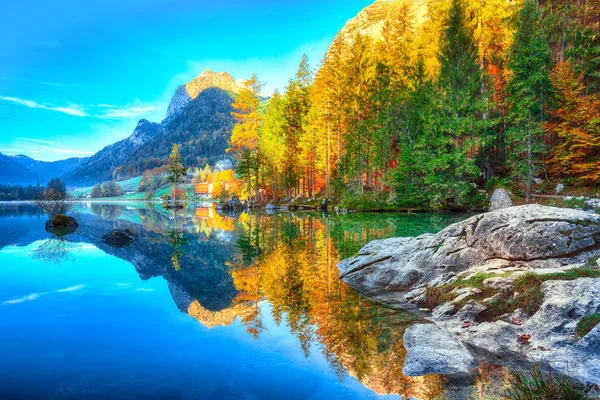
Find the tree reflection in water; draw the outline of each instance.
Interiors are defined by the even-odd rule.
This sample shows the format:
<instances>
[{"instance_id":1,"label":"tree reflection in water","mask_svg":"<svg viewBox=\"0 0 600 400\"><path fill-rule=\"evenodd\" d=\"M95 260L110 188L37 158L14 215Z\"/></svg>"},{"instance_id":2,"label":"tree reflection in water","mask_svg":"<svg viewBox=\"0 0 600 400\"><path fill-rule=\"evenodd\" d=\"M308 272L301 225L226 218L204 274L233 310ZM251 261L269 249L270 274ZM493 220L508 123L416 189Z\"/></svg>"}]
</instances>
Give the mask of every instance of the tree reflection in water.
<instances>
[{"instance_id":1,"label":"tree reflection in water","mask_svg":"<svg viewBox=\"0 0 600 400\"><path fill-rule=\"evenodd\" d=\"M174 228L168 232L169 242L172 249L171 258L172 266L175 271L179 271L181 267L180 262L181 258L183 254L183 247L187 245L187 240L184 236L184 230L180 226L177 216L179 209L173 209L172 217L174 221Z\"/></svg>"},{"instance_id":2,"label":"tree reflection in water","mask_svg":"<svg viewBox=\"0 0 600 400\"><path fill-rule=\"evenodd\" d=\"M265 298L271 303L272 315L277 324L285 323L298 339L307 357L316 343L340 378L347 372L379 393L393 393L424 398L432 398L444 389L443 380L438 376L415 378L402 375L405 353L403 345L404 330L418 320L407 312L389 309L362 297L338 279L337 263L343 258L354 253L369 240L392 236L397 232L392 220L380 219L349 224L341 218L323 218L313 214L295 215L290 214L256 215L242 214L239 219L237 245L240 251L230 269L238 292L234 305L246 304L246 310L239 318L255 338L261 334L263 327L259 304Z\"/></svg>"},{"instance_id":3,"label":"tree reflection in water","mask_svg":"<svg viewBox=\"0 0 600 400\"><path fill-rule=\"evenodd\" d=\"M59 265L66 262L73 262L76 258L76 253L79 251L80 247L77 243L72 242L68 240L67 235L60 235L54 234L53 236L45 241L32 252L32 258L47 263Z\"/></svg>"}]
</instances>

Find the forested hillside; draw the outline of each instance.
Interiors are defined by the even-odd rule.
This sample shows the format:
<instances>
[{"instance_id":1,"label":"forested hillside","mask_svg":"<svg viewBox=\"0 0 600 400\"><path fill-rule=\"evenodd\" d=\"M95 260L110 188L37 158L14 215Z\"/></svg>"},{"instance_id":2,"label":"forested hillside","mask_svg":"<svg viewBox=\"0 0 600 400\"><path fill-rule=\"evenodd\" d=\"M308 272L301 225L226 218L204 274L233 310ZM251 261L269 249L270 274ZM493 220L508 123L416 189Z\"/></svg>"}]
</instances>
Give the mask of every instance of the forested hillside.
<instances>
[{"instance_id":1,"label":"forested hillside","mask_svg":"<svg viewBox=\"0 0 600 400\"><path fill-rule=\"evenodd\" d=\"M259 81L250 79L234 105L237 124L229 145L240 160L238 172L243 178L247 193L256 196L263 193L275 198L322 194L352 203L367 203L374 207L426 209L478 207L483 187L506 186L528 199L537 182L559 180L578 185L597 185L600 162L600 2L588 0L550 1L395 0L375 2L347 24L334 41L314 74L305 57L283 93L275 93L265 114L258 113Z\"/></svg>"}]
</instances>

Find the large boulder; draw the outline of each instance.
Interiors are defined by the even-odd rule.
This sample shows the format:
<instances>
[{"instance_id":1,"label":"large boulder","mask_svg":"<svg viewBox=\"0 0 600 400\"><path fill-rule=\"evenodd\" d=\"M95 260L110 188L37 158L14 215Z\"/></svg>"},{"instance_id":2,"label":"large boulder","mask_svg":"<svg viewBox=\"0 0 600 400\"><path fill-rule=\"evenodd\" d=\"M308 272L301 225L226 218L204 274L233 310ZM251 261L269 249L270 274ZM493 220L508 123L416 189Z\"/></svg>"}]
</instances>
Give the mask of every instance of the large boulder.
<instances>
[{"instance_id":1,"label":"large boulder","mask_svg":"<svg viewBox=\"0 0 600 400\"><path fill-rule=\"evenodd\" d=\"M490 199L489 211L493 211L506 208L514 206L509 193L507 190L502 188L497 188L499 189L495 189Z\"/></svg>"},{"instance_id":2,"label":"large boulder","mask_svg":"<svg viewBox=\"0 0 600 400\"><path fill-rule=\"evenodd\" d=\"M407 352L405 359L403 370L404 375L409 376L423 376L429 374L443 374L447 375L468 374L477 366L474 358L464 345L458 340L456 336L441 328L433 324L417 324L411 326L405 331L404 338L404 345Z\"/></svg>"},{"instance_id":3,"label":"large boulder","mask_svg":"<svg viewBox=\"0 0 600 400\"><path fill-rule=\"evenodd\" d=\"M533 205L525 205L498 210L474 216L466 220L449 226L436 234L425 234L415 238L395 238L372 241L360 250L356 256L342 261L339 265L341 278L362 293L372 295L405 292L423 284L436 285L446 282L460 274L472 272L486 272L503 268L525 266L529 269L566 265L580 262L600 253L600 216L577 210Z\"/></svg>"},{"instance_id":4,"label":"large boulder","mask_svg":"<svg viewBox=\"0 0 600 400\"><path fill-rule=\"evenodd\" d=\"M139 238L137 235L128 229L116 229L101 237L101 240L106 244L114 248L120 248L125 247L129 245Z\"/></svg>"}]
</instances>

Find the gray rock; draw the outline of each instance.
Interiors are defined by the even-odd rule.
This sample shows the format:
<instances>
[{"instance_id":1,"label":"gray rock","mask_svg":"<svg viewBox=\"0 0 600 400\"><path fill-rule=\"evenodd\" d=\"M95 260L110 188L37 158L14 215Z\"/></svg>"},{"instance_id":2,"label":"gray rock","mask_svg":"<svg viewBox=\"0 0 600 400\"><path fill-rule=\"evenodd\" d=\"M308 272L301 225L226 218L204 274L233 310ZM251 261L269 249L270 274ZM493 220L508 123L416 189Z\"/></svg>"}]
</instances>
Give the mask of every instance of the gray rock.
<instances>
[{"instance_id":1,"label":"gray rock","mask_svg":"<svg viewBox=\"0 0 600 400\"><path fill-rule=\"evenodd\" d=\"M510 192L505 189L501 188L496 188L491 197L489 211L493 211L506 208L514 206L510 196Z\"/></svg>"},{"instance_id":2,"label":"gray rock","mask_svg":"<svg viewBox=\"0 0 600 400\"><path fill-rule=\"evenodd\" d=\"M504 292L508 292L513 291L514 286L512 278L506 277L491 277L493 278L488 278L483 281L484 285L493 289Z\"/></svg>"},{"instance_id":3,"label":"gray rock","mask_svg":"<svg viewBox=\"0 0 600 400\"><path fill-rule=\"evenodd\" d=\"M561 372L585 384L600 385L600 325L596 325L586 336L577 342L564 353L564 362L555 362L554 367Z\"/></svg>"},{"instance_id":4,"label":"gray rock","mask_svg":"<svg viewBox=\"0 0 600 400\"><path fill-rule=\"evenodd\" d=\"M532 332L532 342L538 345L555 348L571 345L577 323L582 317L600 312L600 279L590 278L581 278L576 280L566 281L547 281L542 284L542 290L544 294L544 300L539 310L522 326Z\"/></svg>"},{"instance_id":5,"label":"gray rock","mask_svg":"<svg viewBox=\"0 0 600 400\"><path fill-rule=\"evenodd\" d=\"M371 296L387 292L407 292L419 285L427 284L434 285L443 283L460 274L475 270L479 272L487 272L482 266L497 267L496 259L503 268L526 265L528 269L565 265L580 262L600 253L600 216L575 210L535 205L527 205L507 208L474 216L466 220L449 226L437 234L425 234L415 238L395 238L372 241L360 250L357 256L342 261L339 265L341 278L365 295Z\"/></svg>"},{"instance_id":6,"label":"gray rock","mask_svg":"<svg viewBox=\"0 0 600 400\"><path fill-rule=\"evenodd\" d=\"M277 208L274 204L270 203L266 205L265 209L269 211L270 210L275 211Z\"/></svg>"},{"instance_id":7,"label":"gray rock","mask_svg":"<svg viewBox=\"0 0 600 400\"><path fill-rule=\"evenodd\" d=\"M433 309L431 316L433 320L441 320L446 318L454 314L454 308L455 308L453 304L449 302L446 302L442 304Z\"/></svg>"},{"instance_id":8,"label":"gray rock","mask_svg":"<svg viewBox=\"0 0 600 400\"><path fill-rule=\"evenodd\" d=\"M562 193L565 187L564 184L561 183L557 184L557 185L555 189L555 193L558 194Z\"/></svg>"},{"instance_id":9,"label":"gray rock","mask_svg":"<svg viewBox=\"0 0 600 400\"><path fill-rule=\"evenodd\" d=\"M543 182L543 180L539 178L533 178L534 183L538 185L541 185Z\"/></svg>"},{"instance_id":10,"label":"gray rock","mask_svg":"<svg viewBox=\"0 0 600 400\"><path fill-rule=\"evenodd\" d=\"M108 245L115 248L121 248L127 246L139 238L137 235L128 229L116 229L101 237L101 240Z\"/></svg>"},{"instance_id":11,"label":"gray rock","mask_svg":"<svg viewBox=\"0 0 600 400\"><path fill-rule=\"evenodd\" d=\"M471 354L463 344L458 340L456 336L441 328L432 324L417 324L408 328L404 334L404 345L407 352L403 369L403 373L407 376L423 376L429 374L446 374L450 375L459 374L469 374L476 366L475 360Z\"/></svg>"}]
</instances>

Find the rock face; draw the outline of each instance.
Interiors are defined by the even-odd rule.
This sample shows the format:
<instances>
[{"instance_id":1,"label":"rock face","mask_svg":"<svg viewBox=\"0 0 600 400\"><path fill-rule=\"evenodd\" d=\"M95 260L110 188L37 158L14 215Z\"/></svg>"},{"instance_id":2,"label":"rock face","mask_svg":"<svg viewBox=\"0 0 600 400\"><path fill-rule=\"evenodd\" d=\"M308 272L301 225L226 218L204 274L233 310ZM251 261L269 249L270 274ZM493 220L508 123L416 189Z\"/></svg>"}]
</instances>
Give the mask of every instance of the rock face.
<instances>
[{"instance_id":1,"label":"rock face","mask_svg":"<svg viewBox=\"0 0 600 400\"><path fill-rule=\"evenodd\" d=\"M408 376L423 376L429 374L446 374L450 375L461 374L467 374L476 367L475 359L463 344L453 335L447 331L433 324L417 324L410 327L405 331L404 338L404 345L407 352L403 369L403 373Z\"/></svg>"},{"instance_id":2,"label":"rock face","mask_svg":"<svg viewBox=\"0 0 600 400\"><path fill-rule=\"evenodd\" d=\"M502 188L497 188L493 193L490 200L490 204L489 211L493 211L506 208L514 206L511 199L510 194L507 190Z\"/></svg>"},{"instance_id":3,"label":"rock face","mask_svg":"<svg viewBox=\"0 0 600 400\"><path fill-rule=\"evenodd\" d=\"M600 216L576 210L531 205L503 209L474 216L464 221L449 226L437 234L427 234L414 238L395 238L369 242L355 257L344 260L339 264L341 279L366 295L384 292L404 292L422 284L441 284L460 274L482 272L509 267L524 267L530 268L553 267L579 262L600 253Z\"/></svg>"},{"instance_id":4,"label":"rock face","mask_svg":"<svg viewBox=\"0 0 600 400\"><path fill-rule=\"evenodd\" d=\"M102 236L101 240L108 245L115 248L121 248L127 246L136 240L137 240L138 236L130 230L126 229L116 229Z\"/></svg>"}]
</instances>

